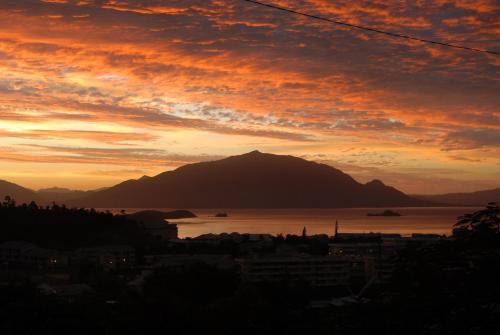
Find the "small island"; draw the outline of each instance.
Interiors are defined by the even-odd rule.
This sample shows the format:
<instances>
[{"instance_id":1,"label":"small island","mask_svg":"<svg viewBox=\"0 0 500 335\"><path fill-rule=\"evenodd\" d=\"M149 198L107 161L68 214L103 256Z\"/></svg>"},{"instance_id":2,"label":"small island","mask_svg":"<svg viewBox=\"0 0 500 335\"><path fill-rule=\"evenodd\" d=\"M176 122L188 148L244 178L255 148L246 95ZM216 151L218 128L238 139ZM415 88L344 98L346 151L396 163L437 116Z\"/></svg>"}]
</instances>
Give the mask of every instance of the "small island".
<instances>
[{"instance_id":1,"label":"small island","mask_svg":"<svg viewBox=\"0 0 500 335\"><path fill-rule=\"evenodd\" d=\"M225 212L222 212L215 214L215 217L228 217L228 214Z\"/></svg>"},{"instance_id":2,"label":"small island","mask_svg":"<svg viewBox=\"0 0 500 335\"><path fill-rule=\"evenodd\" d=\"M385 210L385 211L378 213L368 213L367 216L403 216L400 213L392 210Z\"/></svg>"},{"instance_id":3,"label":"small island","mask_svg":"<svg viewBox=\"0 0 500 335\"><path fill-rule=\"evenodd\" d=\"M155 210L145 210L134 213L125 215L130 219L138 221L154 221L163 220L193 218L197 217L195 214L187 210L176 210L168 212L164 212Z\"/></svg>"}]
</instances>

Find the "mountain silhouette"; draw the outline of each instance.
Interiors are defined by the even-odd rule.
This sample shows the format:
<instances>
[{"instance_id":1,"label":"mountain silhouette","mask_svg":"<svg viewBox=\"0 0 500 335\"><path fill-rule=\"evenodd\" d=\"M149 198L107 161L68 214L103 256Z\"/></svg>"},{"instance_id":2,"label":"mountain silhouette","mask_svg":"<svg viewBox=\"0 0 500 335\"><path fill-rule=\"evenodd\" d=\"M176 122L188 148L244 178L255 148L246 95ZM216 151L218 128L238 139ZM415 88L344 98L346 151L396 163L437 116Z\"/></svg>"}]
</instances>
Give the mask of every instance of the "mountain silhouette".
<instances>
[{"instance_id":1,"label":"mountain silhouette","mask_svg":"<svg viewBox=\"0 0 500 335\"><path fill-rule=\"evenodd\" d=\"M69 201L82 198L97 191L97 190L88 191L74 190L63 188L54 187L52 188L41 189L36 192L43 204L49 204L55 202L60 204L69 202Z\"/></svg>"},{"instance_id":2,"label":"mountain silhouette","mask_svg":"<svg viewBox=\"0 0 500 335\"><path fill-rule=\"evenodd\" d=\"M0 201L3 201L6 196L8 196L15 200L18 203L28 203L32 201L36 201L37 202L41 201L41 197L31 190L10 182L4 180L0 180Z\"/></svg>"},{"instance_id":3,"label":"mountain silhouette","mask_svg":"<svg viewBox=\"0 0 500 335\"><path fill-rule=\"evenodd\" d=\"M364 184L355 181L352 177L333 167L291 156L269 154L255 151L249 153L214 161L189 164L153 177L126 181L111 188L90 194L80 199L68 202L72 205L90 207L143 208L147 207L168 208L316 208L421 206L432 205L431 201L415 199L377 180Z\"/></svg>"},{"instance_id":4,"label":"mountain silhouette","mask_svg":"<svg viewBox=\"0 0 500 335\"><path fill-rule=\"evenodd\" d=\"M17 204L28 203L34 201L40 205L49 205L55 202L59 204L65 204L72 200L79 199L98 191L106 189L105 188L97 190L87 191L72 190L64 188L60 188L56 187L43 189L36 191L21 186L4 180L0 180L0 201L3 201L6 196L8 196L15 200Z\"/></svg>"},{"instance_id":5,"label":"mountain silhouette","mask_svg":"<svg viewBox=\"0 0 500 335\"><path fill-rule=\"evenodd\" d=\"M449 205L464 206L483 206L490 202L500 202L500 188L494 189L467 193L454 193L434 195L415 195L414 197L424 200L437 202Z\"/></svg>"}]
</instances>

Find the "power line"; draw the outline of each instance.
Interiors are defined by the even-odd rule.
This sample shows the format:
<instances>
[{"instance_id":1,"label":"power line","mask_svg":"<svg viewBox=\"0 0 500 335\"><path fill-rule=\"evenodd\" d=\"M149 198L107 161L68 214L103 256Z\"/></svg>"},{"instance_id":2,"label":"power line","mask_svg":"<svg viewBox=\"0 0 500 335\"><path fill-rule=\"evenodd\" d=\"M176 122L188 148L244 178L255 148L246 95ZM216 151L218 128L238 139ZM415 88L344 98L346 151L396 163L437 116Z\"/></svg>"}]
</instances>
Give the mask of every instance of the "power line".
<instances>
[{"instance_id":1,"label":"power line","mask_svg":"<svg viewBox=\"0 0 500 335\"><path fill-rule=\"evenodd\" d=\"M500 55L500 52L490 50L480 49L459 45L416 37L402 34L395 33L374 28L367 27L353 24L315 15L297 11L293 9L283 7L252 0L241 0L243 1L254 4L285 12L294 14L306 17L313 19L324 21L344 26L386 35L392 37L396 38L400 38L438 45L448 47L467 50L476 52L487 53L496 55Z\"/></svg>"}]
</instances>

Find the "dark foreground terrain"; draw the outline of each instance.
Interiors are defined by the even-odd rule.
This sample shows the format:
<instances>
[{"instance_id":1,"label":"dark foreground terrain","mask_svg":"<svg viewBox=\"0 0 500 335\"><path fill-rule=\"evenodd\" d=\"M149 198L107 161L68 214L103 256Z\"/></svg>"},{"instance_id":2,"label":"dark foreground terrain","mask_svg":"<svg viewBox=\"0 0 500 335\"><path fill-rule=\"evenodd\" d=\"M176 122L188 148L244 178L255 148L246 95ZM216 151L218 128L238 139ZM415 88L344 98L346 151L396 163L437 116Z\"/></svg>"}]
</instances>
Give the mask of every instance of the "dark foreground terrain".
<instances>
[{"instance_id":1,"label":"dark foreground terrain","mask_svg":"<svg viewBox=\"0 0 500 335\"><path fill-rule=\"evenodd\" d=\"M131 245L132 254L122 245L119 258L115 257L118 247L90 247L51 253L41 261L3 259L0 274L0 334L201 334L358 334L362 333L389 334L500 334L500 249L499 206L491 203L485 210L463 217L458 221L453 238L410 240L391 254L393 266L389 280L366 285L366 281L350 280L347 284L334 287L318 287L304 280L284 275L280 281L256 282L248 279L240 262L233 260L252 259L257 252L262 259L282 257L286 250L288 259L331 259L332 246L344 245L361 246L377 242L378 235L364 236L351 244L352 236L317 237L301 236L280 236L254 242L252 236L227 235L216 243L197 240L158 241L139 234L140 238L132 239L129 233L136 231L132 222L122 217L88 211L73 212L59 208L45 208L40 211L54 222L62 223L61 216L74 215L83 219L74 223L78 228L89 218L99 219L105 230L88 225L106 243L111 243L110 233L118 223L127 228L116 228L117 241ZM39 210L34 205L22 207L6 201L0 209L0 217L14 222L13 213L25 219L24 225L45 223L30 221ZM48 226L46 234L59 230L59 238L65 239L69 233L56 225ZM67 243L48 238L44 248L66 247ZM74 236L72 243L87 244L88 235ZM2 239L4 253L7 246L19 246L20 242L7 242ZM49 248L29 255L47 254ZM326 300L334 303L318 303ZM10 234L16 229L9 227Z\"/></svg>"}]
</instances>

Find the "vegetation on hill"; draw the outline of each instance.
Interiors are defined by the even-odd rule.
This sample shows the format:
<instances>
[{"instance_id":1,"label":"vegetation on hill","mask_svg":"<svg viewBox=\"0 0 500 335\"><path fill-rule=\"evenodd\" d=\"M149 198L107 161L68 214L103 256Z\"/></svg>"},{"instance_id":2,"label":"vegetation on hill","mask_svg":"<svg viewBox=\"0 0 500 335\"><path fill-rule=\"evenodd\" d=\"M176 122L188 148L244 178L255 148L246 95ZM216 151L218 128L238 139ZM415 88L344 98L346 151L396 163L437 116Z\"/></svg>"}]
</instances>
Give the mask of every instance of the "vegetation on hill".
<instances>
[{"instance_id":1,"label":"vegetation on hill","mask_svg":"<svg viewBox=\"0 0 500 335\"><path fill-rule=\"evenodd\" d=\"M143 229L139 227L135 221L130 220L125 217L106 212L99 212L93 209L69 208L55 204L51 206L39 206L34 202L27 204L17 205L13 199L7 196L0 206L0 242L7 241L23 241L33 243L42 247L58 249L74 249L80 247L108 244L137 244L145 236Z\"/></svg>"}]
</instances>

